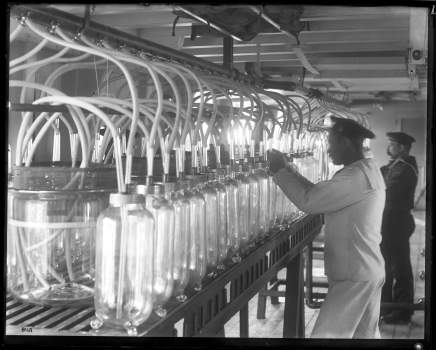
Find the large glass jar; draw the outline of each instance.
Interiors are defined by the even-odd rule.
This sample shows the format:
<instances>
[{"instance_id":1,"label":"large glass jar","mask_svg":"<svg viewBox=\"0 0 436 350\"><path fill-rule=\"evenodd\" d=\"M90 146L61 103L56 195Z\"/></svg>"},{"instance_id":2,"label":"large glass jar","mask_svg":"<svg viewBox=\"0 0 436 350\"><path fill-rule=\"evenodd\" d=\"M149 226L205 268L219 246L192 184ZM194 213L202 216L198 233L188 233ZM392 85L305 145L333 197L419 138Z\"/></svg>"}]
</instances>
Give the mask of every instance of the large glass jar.
<instances>
[{"instance_id":1,"label":"large glass jar","mask_svg":"<svg viewBox=\"0 0 436 350\"><path fill-rule=\"evenodd\" d=\"M217 192L217 234L218 262L217 268L222 271L225 267L224 262L227 257L228 249L227 222L227 193L226 188L224 185L225 169L217 169L215 173L214 180L210 183Z\"/></svg>"},{"instance_id":2,"label":"large glass jar","mask_svg":"<svg viewBox=\"0 0 436 350\"><path fill-rule=\"evenodd\" d=\"M146 197L146 207L152 214L155 222L154 239L154 263L153 286L153 293L155 313L161 317L165 317L167 312L163 305L169 300L173 292L173 277L174 255L174 207L165 197L165 187L161 184L154 184L148 190L148 194Z\"/></svg>"},{"instance_id":3,"label":"large glass jar","mask_svg":"<svg viewBox=\"0 0 436 350\"><path fill-rule=\"evenodd\" d=\"M153 272L154 222L152 214L146 209L144 204L145 200L143 196L132 194L120 194L116 193L110 195L110 207L101 213L97 221L96 248L96 272L94 301L95 305L95 317L91 322L91 328L98 329L104 324L117 328L124 327L129 335L137 335L136 327L149 318L153 308Z\"/></svg>"},{"instance_id":4,"label":"large glass jar","mask_svg":"<svg viewBox=\"0 0 436 350\"><path fill-rule=\"evenodd\" d=\"M253 166L249 165L248 170L248 174L247 178L249 183L249 243L253 248L255 242L258 238L260 230L259 225L259 202L260 198L259 191L259 183Z\"/></svg>"},{"instance_id":5,"label":"large glass jar","mask_svg":"<svg viewBox=\"0 0 436 350\"><path fill-rule=\"evenodd\" d=\"M269 232L270 228L270 215L269 211L270 209L269 200L270 202L269 193L269 178L267 173L265 169L265 165L262 163L257 163L256 176L258 180L259 186L259 238L264 239Z\"/></svg>"},{"instance_id":6,"label":"large glass jar","mask_svg":"<svg viewBox=\"0 0 436 350\"><path fill-rule=\"evenodd\" d=\"M235 175L229 164L226 168L227 175L224 181L224 184L226 192L226 199L227 203L226 207L227 211L227 233L228 243L227 243L232 260L232 261L236 263L241 261L241 257L239 253L240 246L239 221L238 188L238 183L235 179Z\"/></svg>"},{"instance_id":7,"label":"large glass jar","mask_svg":"<svg viewBox=\"0 0 436 350\"><path fill-rule=\"evenodd\" d=\"M100 168L30 167L14 167L14 188L8 189L7 272L7 289L18 298L27 302L55 306L78 305L91 305L94 297L95 236L96 220L99 214L108 206L109 190L103 188L110 183L96 180L99 172L110 172L110 168Z\"/></svg>"},{"instance_id":8,"label":"large glass jar","mask_svg":"<svg viewBox=\"0 0 436 350\"><path fill-rule=\"evenodd\" d=\"M249 245L249 182L247 178L244 174L242 165L239 165L235 178L238 184L238 204L239 214L238 212L239 227L240 249L242 254L248 253Z\"/></svg>"}]
</instances>

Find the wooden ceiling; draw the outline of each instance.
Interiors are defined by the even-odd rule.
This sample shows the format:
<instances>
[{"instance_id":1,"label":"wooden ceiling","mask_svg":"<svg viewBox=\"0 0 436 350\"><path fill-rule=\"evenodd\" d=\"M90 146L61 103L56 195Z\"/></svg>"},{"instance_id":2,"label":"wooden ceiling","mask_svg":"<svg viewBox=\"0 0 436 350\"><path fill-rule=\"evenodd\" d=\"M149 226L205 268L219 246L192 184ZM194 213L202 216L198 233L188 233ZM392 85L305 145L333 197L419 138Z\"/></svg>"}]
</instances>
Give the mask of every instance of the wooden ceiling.
<instances>
[{"instance_id":1,"label":"wooden ceiling","mask_svg":"<svg viewBox=\"0 0 436 350\"><path fill-rule=\"evenodd\" d=\"M257 72L269 80L301 82L303 67L313 67L312 71L306 69L304 75L304 85L325 91L349 103L354 101L387 99L396 100L426 99L427 79L426 59L427 55L427 28L426 9L402 7L349 7L327 6L304 6L304 11L300 20L304 26L299 36L300 46L294 37L280 31L271 26L252 40L247 42L234 41L233 56L234 67L243 72L247 62L253 62ZM216 31L203 30L204 35L191 40L192 25L203 24L197 20L179 17L173 33L173 26L176 16L173 11L178 9L171 5L108 5L98 4L91 7L91 20L176 49L218 64L223 64L223 36L216 36ZM85 11L85 5L50 5L60 10L83 17ZM422 54L422 59L413 59L411 53L418 49Z\"/></svg>"}]
</instances>

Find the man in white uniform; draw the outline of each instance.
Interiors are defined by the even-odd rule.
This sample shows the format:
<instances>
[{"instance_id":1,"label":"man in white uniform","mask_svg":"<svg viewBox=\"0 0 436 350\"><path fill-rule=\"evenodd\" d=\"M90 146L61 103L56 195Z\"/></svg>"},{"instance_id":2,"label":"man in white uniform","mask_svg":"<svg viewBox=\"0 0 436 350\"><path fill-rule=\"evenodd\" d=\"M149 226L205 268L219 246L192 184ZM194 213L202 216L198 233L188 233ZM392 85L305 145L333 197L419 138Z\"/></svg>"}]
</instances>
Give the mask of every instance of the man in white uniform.
<instances>
[{"instance_id":1,"label":"man in white uniform","mask_svg":"<svg viewBox=\"0 0 436 350\"><path fill-rule=\"evenodd\" d=\"M363 139L374 138L374 133L354 121L332 117L333 126L329 133L329 147L328 152L335 165L345 165L329 180L313 184L291 167L282 153L275 151L270 152L270 168L274 175L275 181L294 204L306 213L315 214L325 213L325 271L328 278L329 289L312 332L311 338L380 338L378 325L381 293L385 275L383 258L380 251L382 214L385 202L385 184L378 165L371 159L365 159L363 153Z\"/></svg>"}]
</instances>

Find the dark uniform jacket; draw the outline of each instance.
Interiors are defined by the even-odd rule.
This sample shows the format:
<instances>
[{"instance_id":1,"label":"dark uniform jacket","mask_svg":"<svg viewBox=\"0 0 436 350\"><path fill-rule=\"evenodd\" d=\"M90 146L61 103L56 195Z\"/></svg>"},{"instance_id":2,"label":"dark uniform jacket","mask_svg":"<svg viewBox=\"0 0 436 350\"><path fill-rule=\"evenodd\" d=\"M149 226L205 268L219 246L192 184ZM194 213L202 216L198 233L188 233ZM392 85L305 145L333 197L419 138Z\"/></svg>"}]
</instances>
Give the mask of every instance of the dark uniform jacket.
<instances>
[{"instance_id":1,"label":"dark uniform jacket","mask_svg":"<svg viewBox=\"0 0 436 350\"><path fill-rule=\"evenodd\" d=\"M410 211L414 206L414 196L418 178L418 169L415 157L411 156L403 156L391 161L390 163L380 168L386 184L386 197L385 210L394 211Z\"/></svg>"}]
</instances>

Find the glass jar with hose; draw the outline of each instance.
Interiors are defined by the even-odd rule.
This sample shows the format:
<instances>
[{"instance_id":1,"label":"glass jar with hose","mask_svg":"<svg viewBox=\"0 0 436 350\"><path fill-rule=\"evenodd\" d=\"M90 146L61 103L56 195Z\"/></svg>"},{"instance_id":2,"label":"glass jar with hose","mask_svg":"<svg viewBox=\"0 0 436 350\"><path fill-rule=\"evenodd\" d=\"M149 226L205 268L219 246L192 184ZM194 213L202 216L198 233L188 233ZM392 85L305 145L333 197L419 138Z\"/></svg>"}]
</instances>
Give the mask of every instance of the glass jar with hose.
<instances>
[{"instance_id":1,"label":"glass jar with hose","mask_svg":"<svg viewBox=\"0 0 436 350\"><path fill-rule=\"evenodd\" d=\"M52 166L42 166L14 167L14 185L8 191L7 271L8 290L19 299L32 303L55 306L80 305L91 305L94 294L95 252L95 234L97 217L108 205L109 192L116 186L114 167L95 165L86 168L71 168L57 163Z\"/></svg>"}]
</instances>

